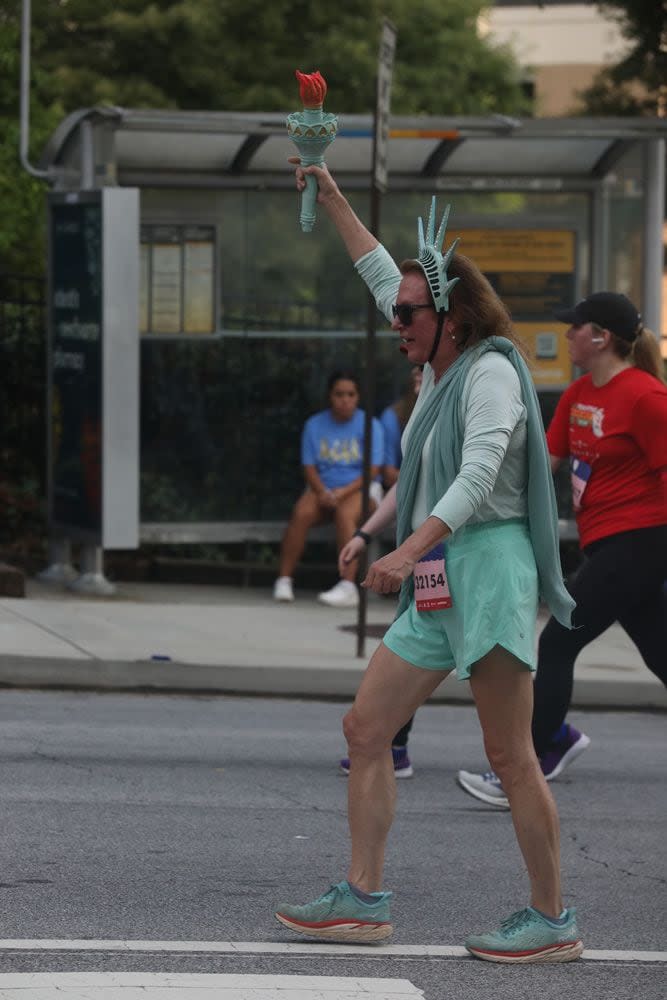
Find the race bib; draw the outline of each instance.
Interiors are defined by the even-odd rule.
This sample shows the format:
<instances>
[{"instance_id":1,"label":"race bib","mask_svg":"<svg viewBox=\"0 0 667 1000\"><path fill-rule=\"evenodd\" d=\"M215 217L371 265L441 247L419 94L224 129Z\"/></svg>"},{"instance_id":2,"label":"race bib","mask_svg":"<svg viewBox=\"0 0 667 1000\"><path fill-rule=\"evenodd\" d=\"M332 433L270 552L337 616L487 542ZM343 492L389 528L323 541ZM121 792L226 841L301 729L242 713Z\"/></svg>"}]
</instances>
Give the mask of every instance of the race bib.
<instances>
[{"instance_id":1,"label":"race bib","mask_svg":"<svg viewBox=\"0 0 667 1000\"><path fill-rule=\"evenodd\" d=\"M445 570L444 543L439 543L419 560L414 571L414 587L416 607L417 611L433 611L452 607L452 602Z\"/></svg>"},{"instance_id":2,"label":"race bib","mask_svg":"<svg viewBox=\"0 0 667 1000\"><path fill-rule=\"evenodd\" d=\"M581 460L571 456L570 463L571 485L574 511L577 512L581 509L581 501L589 480L592 470L591 466Z\"/></svg>"}]
</instances>

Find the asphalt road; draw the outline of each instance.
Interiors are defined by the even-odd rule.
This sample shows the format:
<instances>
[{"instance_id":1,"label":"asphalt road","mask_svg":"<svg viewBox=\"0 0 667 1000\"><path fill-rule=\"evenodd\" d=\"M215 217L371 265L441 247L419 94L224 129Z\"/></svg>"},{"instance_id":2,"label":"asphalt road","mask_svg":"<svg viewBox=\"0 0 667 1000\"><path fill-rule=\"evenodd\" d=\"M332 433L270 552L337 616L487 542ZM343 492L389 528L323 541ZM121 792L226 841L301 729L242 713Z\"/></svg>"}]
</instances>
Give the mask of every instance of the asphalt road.
<instances>
[{"instance_id":1,"label":"asphalt road","mask_svg":"<svg viewBox=\"0 0 667 1000\"><path fill-rule=\"evenodd\" d=\"M592 746L553 787L561 813L565 902L577 906L586 948L624 952L624 956L541 968L495 966L453 954L424 955L424 946L461 946L466 933L486 928L526 903L526 883L508 815L468 798L454 783L455 770L485 765L475 712L467 706L427 706L418 714L411 749L416 776L399 784L398 812L388 853L386 886L395 892L393 953L374 948L357 955L338 948L283 950L283 944L300 942L271 919L274 906L282 900L305 902L344 876L347 853L344 780L334 766L344 747L339 731L345 705L296 700L79 694L0 691L0 793L2 800L0 902L0 972L148 970L153 971L387 978L406 979L430 998L560 998L569 991L585 1000L656 1000L665 994L665 861L664 714L576 712L572 720L592 737ZM258 952L234 954L194 945L201 950L169 952L155 945L136 952L119 951L109 941L253 943ZM49 940L69 943L48 951Z\"/></svg>"}]
</instances>

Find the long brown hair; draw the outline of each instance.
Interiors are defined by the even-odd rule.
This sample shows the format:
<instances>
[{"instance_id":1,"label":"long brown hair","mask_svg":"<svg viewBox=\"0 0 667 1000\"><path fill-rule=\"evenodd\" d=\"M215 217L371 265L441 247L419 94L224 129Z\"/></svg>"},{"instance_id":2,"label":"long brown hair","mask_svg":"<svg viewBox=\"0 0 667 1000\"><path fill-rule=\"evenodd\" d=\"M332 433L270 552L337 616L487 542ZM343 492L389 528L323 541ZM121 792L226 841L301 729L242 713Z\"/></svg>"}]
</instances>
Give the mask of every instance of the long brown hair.
<instances>
[{"instance_id":1,"label":"long brown hair","mask_svg":"<svg viewBox=\"0 0 667 1000\"><path fill-rule=\"evenodd\" d=\"M652 375L665 384L664 363L661 354L658 340L654 333L645 327L642 327L635 341L629 342L610 331L612 349L617 356L624 360L628 359L636 367ZM598 332L603 332L602 328L595 324L590 324Z\"/></svg>"},{"instance_id":2,"label":"long brown hair","mask_svg":"<svg viewBox=\"0 0 667 1000\"><path fill-rule=\"evenodd\" d=\"M517 335L513 326L510 313L487 279L471 259L462 254L455 253L447 269L447 279L460 278L450 294L449 315L455 324L459 348L463 350L493 336L502 336L511 341L526 361L529 356L525 345ZM425 275L417 260L406 260L399 266L402 274L414 272Z\"/></svg>"},{"instance_id":3,"label":"long brown hair","mask_svg":"<svg viewBox=\"0 0 667 1000\"><path fill-rule=\"evenodd\" d=\"M405 428L414 408L417 398L417 394L415 391L415 369L410 372L409 378L404 393L392 406L392 408L396 414L401 430Z\"/></svg>"}]
</instances>

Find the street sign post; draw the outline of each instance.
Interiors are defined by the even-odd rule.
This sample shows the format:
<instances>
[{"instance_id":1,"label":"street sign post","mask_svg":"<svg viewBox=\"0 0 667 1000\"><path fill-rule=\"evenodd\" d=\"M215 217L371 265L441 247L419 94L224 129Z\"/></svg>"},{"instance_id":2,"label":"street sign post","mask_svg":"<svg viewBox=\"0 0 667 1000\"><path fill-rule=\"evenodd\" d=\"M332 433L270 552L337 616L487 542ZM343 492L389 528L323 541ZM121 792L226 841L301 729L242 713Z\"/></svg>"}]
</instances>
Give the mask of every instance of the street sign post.
<instances>
[{"instance_id":1,"label":"street sign post","mask_svg":"<svg viewBox=\"0 0 667 1000\"><path fill-rule=\"evenodd\" d=\"M374 184L375 190L386 192L388 171L387 161L390 103L396 40L396 29L390 21L385 19L382 27L378 63L377 88L374 145L373 164Z\"/></svg>"},{"instance_id":2,"label":"street sign post","mask_svg":"<svg viewBox=\"0 0 667 1000\"><path fill-rule=\"evenodd\" d=\"M380 197L387 184L387 153L391 88L396 40L396 29L388 19L383 20L379 50L374 127L371 187L370 230L379 239L380 219ZM369 498L372 445L372 422L375 405L376 347L376 305L373 295L368 294L367 330L365 360L365 419L362 508L362 520L366 520L369 514ZM365 654L365 640L367 605L367 593L361 588L358 609L357 632L357 656L363 658ZM362 559L359 569L363 573L367 561Z\"/></svg>"}]
</instances>

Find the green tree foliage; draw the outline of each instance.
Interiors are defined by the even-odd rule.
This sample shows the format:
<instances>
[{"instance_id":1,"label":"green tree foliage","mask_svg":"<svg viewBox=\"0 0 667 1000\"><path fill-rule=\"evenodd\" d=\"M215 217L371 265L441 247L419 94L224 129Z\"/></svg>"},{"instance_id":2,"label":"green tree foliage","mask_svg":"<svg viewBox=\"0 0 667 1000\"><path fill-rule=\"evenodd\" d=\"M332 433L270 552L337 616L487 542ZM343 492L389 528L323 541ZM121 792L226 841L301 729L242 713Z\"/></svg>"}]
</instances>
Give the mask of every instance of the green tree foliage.
<instances>
[{"instance_id":1,"label":"green tree foliage","mask_svg":"<svg viewBox=\"0 0 667 1000\"><path fill-rule=\"evenodd\" d=\"M602 14L617 23L622 35L630 44L627 55L616 65L600 72L590 87L581 94L586 114L598 115L667 115L667 6L659 0L601 0L597 4Z\"/></svg>"},{"instance_id":2,"label":"green tree foliage","mask_svg":"<svg viewBox=\"0 0 667 1000\"><path fill-rule=\"evenodd\" d=\"M36 162L47 138L64 115L78 108L105 104L125 107L269 111L294 109L298 91L293 70L320 70L329 82L331 108L339 112L369 112L373 106L380 24L383 16L390 16L398 30L392 111L404 114L516 114L528 110L521 92L519 70L510 52L477 37L476 22L485 0L349 0L335 8L312 0L122 0L32 0L31 162ZM0 225L0 270L41 271L43 255L43 184L29 177L17 164L21 0L0 0L0 128L4 137L0 157L0 192L4 209Z\"/></svg>"},{"instance_id":3,"label":"green tree foliage","mask_svg":"<svg viewBox=\"0 0 667 1000\"><path fill-rule=\"evenodd\" d=\"M516 64L508 51L496 48L477 37L476 22L485 0L423 0L418 4L404 0L349 0L334 10L314 0L156 0L149 4L136 0L33 0L36 35L35 58L52 74L54 89L67 110L100 102L142 107L173 107L212 110L282 110L291 107L295 95L294 68L320 69L335 92L337 111L360 112L372 108L380 22L388 14L398 27L395 111L401 113L451 114L490 111L515 112L523 109Z\"/></svg>"},{"instance_id":4,"label":"green tree foliage","mask_svg":"<svg viewBox=\"0 0 667 1000\"><path fill-rule=\"evenodd\" d=\"M10 3L0 0L0 136L0 203L3 207L0 217L0 272L37 273L42 271L44 202L44 185L27 174L19 165L19 90L20 68L20 5L14 0ZM43 99L37 94L48 92L49 74L39 65L33 75L34 88L31 97L31 156L33 162L62 115L64 108L55 98Z\"/></svg>"}]
</instances>

